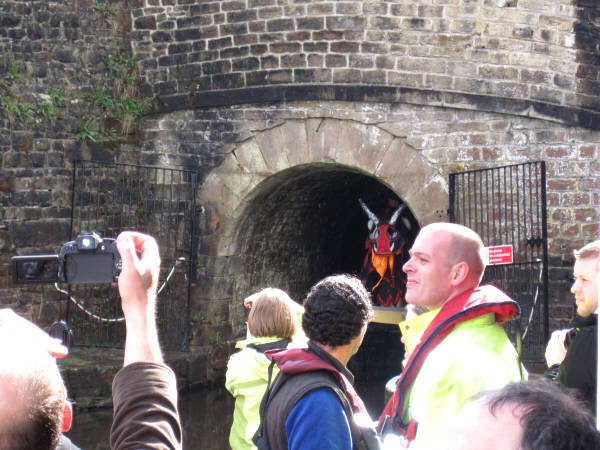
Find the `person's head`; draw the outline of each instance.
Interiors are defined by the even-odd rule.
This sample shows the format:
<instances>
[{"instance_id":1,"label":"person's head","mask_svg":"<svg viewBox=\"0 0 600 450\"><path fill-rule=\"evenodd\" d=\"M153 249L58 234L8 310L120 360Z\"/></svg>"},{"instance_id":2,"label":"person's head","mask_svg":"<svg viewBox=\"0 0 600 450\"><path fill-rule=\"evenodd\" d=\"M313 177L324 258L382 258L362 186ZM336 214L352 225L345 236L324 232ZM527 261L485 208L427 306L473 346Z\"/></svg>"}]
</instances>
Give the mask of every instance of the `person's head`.
<instances>
[{"instance_id":1,"label":"person's head","mask_svg":"<svg viewBox=\"0 0 600 450\"><path fill-rule=\"evenodd\" d=\"M407 274L406 297L407 303L432 309L442 306L446 301L465 291L477 287L481 279L486 265L485 250L482 240L476 232L464 226L450 223L433 223L422 228L409 252L411 258L403 265L403 271Z\"/></svg>"},{"instance_id":2,"label":"person's head","mask_svg":"<svg viewBox=\"0 0 600 450\"><path fill-rule=\"evenodd\" d=\"M449 427L449 435L443 437L448 444L444 448L459 450L491 449L514 450L547 450L572 449L570 450L600 448L600 433L596 430L594 417L577 397L575 392L561 389L557 383L544 379L509 383L500 389L485 391L476 395L472 400L452 421Z\"/></svg>"},{"instance_id":3,"label":"person's head","mask_svg":"<svg viewBox=\"0 0 600 450\"><path fill-rule=\"evenodd\" d=\"M575 251L574 255L576 259L573 271L574 275L574 282L570 290L574 294L577 308L577 314L582 317L586 317L592 314L596 311L598 304L598 282L600 249L600 240L596 240Z\"/></svg>"},{"instance_id":4,"label":"person's head","mask_svg":"<svg viewBox=\"0 0 600 450\"><path fill-rule=\"evenodd\" d=\"M356 352L360 346L368 323L373 317L370 295L358 278L348 275L334 275L321 280L311 288L304 302L304 312L302 322L302 327L307 337L315 343L334 348L352 344L352 354Z\"/></svg>"},{"instance_id":5,"label":"person's head","mask_svg":"<svg viewBox=\"0 0 600 450\"><path fill-rule=\"evenodd\" d=\"M21 449L54 449L57 445L61 432L67 430L70 425L71 411L66 399L66 390L55 360L50 356L45 348L24 343L15 342L15 338L0 332L0 359L2 363L0 367L0 448Z\"/></svg>"},{"instance_id":6,"label":"person's head","mask_svg":"<svg viewBox=\"0 0 600 450\"><path fill-rule=\"evenodd\" d=\"M277 336L283 339L291 339L297 331L296 323L294 319L293 313L287 302L292 301L284 291L274 288L267 288L258 292L247 298L252 304L248 319L248 328L252 336L259 337Z\"/></svg>"}]
</instances>

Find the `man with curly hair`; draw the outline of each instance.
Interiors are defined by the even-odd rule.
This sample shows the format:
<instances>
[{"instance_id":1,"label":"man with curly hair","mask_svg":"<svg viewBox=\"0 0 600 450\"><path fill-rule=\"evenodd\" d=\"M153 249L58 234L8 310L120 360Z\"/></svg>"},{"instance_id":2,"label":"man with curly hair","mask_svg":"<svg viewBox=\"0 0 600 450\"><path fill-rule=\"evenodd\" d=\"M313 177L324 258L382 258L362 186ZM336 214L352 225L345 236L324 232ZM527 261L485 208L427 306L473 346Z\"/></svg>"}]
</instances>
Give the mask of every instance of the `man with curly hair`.
<instances>
[{"instance_id":1,"label":"man with curly hair","mask_svg":"<svg viewBox=\"0 0 600 450\"><path fill-rule=\"evenodd\" d=\"M308 348L269 351L264 354L279 367L280 372L265 393L260 407L261 423L254 440L259 449L342 449L365 448L370 440L375 439L374 430L370 429L371 422L361 400L353 388L353 376L345 366L359 348L373 314L369 295L359 279L346 275L329 276L316 284L310 291L305 301L302 328L309 339Z\"/></svg>"}]
</instances>

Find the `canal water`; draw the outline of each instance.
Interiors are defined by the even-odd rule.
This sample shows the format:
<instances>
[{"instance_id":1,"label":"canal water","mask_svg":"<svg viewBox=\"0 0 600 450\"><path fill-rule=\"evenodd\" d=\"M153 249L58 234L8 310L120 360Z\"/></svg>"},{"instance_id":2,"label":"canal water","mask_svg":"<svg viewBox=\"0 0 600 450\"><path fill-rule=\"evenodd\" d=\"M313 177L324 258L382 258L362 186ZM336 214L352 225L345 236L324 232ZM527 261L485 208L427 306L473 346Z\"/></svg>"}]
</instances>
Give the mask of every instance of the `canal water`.
<instances>
[{"instance_id":1,"label":"canal water","mask_svg":"<svg viewBox=\"0 0 600 450\"><path fill-rule=\"evenodd\" d=\"M211 389L200 389L189 392L180 393L179 400L180 414L184 431L184 450L224 450L229 449L228 438L231 425L234 402L233 397L223 388L215 387ZM109 450L109 433L112 420L112 408L87 411L75 411L73 428L67 435L74 443L84 450ZM363 384L357 383L356 387L359 394L364 400L373 418L376 419L383 406L383 385L386 380L378 380Z\"/></svg>"},{"instance_id":2,"label":"canal water","mask_svg":"<svg viewBox=\"0 0 600 450\"><path fill-rule=\"evenodd\" d=\"M192 392L179 393L179 407L184 433L184 450L218 450L229 449L228 436L231 425L234 401L230 394L223 388L216 387L211 389L199 389ZM67 435L74 443L84 450L109 450L109 434L112 421L112 408L87 411L75 411L73 428Z\"/></svg>"}]
</instances>

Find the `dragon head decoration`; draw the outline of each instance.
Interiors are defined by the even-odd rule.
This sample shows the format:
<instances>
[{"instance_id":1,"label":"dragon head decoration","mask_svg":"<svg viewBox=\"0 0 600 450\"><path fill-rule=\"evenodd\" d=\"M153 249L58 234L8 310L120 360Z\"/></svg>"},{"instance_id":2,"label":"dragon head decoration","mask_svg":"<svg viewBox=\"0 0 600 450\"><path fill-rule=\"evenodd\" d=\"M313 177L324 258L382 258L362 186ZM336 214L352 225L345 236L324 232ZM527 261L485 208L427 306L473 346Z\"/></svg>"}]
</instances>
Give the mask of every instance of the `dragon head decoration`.
<instances>
[{"instance_id":1,"label":"dragon head decoration","mask_svg":"<svg viewBox=\"0 0 600 450\"><path fill-rule=\"evenodd\" d=\"M387 221L381 219L369 209L363 200L359 199L360 204L368 219L369 234L366 242L367 252L361 273L361 278L368 290L372 292L374 303L384 306L396 306L400 303L404 304L405 276L401 269L401 265L404 254L404 248L411 229L410 220L400 215L407 206L403 204L394 210Z\"/></svg>"},{"instance_id":2,"label":"dragon head decoration","mask_svg":"<svg viewBox=\"0 0 600 450\"><path fill-rule=\"evenodd\" d=\"M368 217L368 225L370 246L374 253L378 255L390 255L400 251L406 237L403 235L402 231L396 224L402 211L406 208L405 203L398 207L392 214L389 221L385 222L379 219L367 206L361 198L359 202ZM408 232L411 228L409 220L405 217L401 217L402 224Z\"/></svg>"}]
</instances>

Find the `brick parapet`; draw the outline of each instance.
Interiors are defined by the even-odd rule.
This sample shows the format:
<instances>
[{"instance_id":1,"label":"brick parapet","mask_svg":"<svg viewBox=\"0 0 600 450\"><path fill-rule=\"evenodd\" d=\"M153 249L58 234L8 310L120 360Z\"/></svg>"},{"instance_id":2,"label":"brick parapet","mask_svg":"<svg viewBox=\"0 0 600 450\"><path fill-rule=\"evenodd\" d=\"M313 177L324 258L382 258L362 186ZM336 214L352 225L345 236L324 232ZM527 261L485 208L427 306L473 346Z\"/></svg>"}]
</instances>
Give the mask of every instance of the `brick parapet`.
<instances>
[{"instance_id":1,"label":"brick parapet","mask_svg":"<svg viewBox=\"0 0 600 450\"><path fill-rule=\"evenodd\" d=\"M245 89L257 86L323 84L374 86L425 89L531 102L544 105L548 115L561 117L568 109L572 120L579 121L586 110L599 110L594 98L599 88L597 61L591 57L599 52L592 35L597 25L597 10L586 4L576 8L566 1L552 3L523 0L502 8L496 1L487 0L478 5L443 2L433 5L418 1L374 4L370 1L343 3L327 2L286 2L273 0L266 2L209 2L199 8L181 3L176 5L150 6L134 10L133 14L142 25L133 24L135 30L153 28L134 44L136 53L147 66L158 64L158 68L146 72L149 82L165 77L176 82L170 85L170 91L154 92L160 96L200 96L230 89ZM193 51L174 59L171 52L185 44ZM588 127L585 120L576 123ZM563 106L557 109L549 105Z\"/></svg>"}]
</instances>

